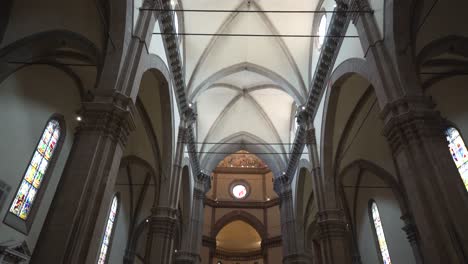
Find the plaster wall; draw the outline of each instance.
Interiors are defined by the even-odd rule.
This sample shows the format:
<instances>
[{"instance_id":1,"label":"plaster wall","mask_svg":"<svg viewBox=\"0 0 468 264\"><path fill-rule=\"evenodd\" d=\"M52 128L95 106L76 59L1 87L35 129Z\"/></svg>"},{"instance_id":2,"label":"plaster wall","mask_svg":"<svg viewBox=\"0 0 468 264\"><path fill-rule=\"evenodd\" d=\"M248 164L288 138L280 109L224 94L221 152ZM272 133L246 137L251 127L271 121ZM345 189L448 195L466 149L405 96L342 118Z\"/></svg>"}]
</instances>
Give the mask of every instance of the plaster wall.
<instances>
[{"instance_id":1,"label":"plaster wall","mask_svg":"<svg viewBox=\"0 0 468 264\"><path fill-rule=\"evenodd\" d=\"M32 155L41 136L46 123L53 113L64 115L66 126L66 133L64 142L61 151L54 154L59 156L51 174L48 184L41 187L45 193L41 201L36 200L33 206L37 206L38 210L36 214L29 234L23 234L0 222L1 243L10 244L10 243L26 241L31 252L34 248L59 181L73 143L74 135L74 130L77 124L76 117L76 112L80 107L80 97L74 82L64 73L54 68L47 66L31 66L22 69L8 77L5 81L0 84L0 119L3 125L1 133L0 149L3 154L0 163L2 170L1 180L11 186L11 190L1 208L1 219L4 219L16 193Z\"/></svg>"},{"instance_id":2,"label":"plaster wall","mask_svg":"<svg viewBox=\"0 0 468 264\"><path fill-rule=\"evenodd\" d=\"M415 262L411 247L402 228L405 225L401 219L401 211L391 188L384 182L371 172L365 171L362 175L360 182L356 182L357 177L350 177L344 180L344 189L347 202L352 218L355 233L361 258L363 264L368 264L379 263L378 254L379 254L377 241L372 226L373 224L369 210L369 202L372 198L376 203L378 207L391 259L395 263L406 263L411 264ZM358 185L361 187L356 188L346 187Z\"/></svg>"}]
</instances>

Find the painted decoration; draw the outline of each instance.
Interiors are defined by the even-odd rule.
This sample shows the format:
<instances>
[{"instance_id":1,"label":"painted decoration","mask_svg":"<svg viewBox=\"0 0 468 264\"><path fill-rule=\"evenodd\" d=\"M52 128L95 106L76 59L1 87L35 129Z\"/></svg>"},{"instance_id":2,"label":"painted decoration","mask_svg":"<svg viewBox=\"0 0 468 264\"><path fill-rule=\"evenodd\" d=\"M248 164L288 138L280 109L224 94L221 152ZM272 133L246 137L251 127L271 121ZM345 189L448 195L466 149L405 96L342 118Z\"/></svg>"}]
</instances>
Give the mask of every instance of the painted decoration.
<instances>
[{"instance_id":1,"label":"painted decoration","mask_svg":"<svg viewBox=\"0 0 468 264\"><path fill-rule=\"evenodd\" d=\"M107 255L113 231L114 223L115 223L118 205L118 197L114 196L108 218L106 226L104 233L104 236L101 244L101 248L98 260L98 264L105 264L106 262Z\"/></svg>"},{"instance_id":2,"label":"painted decoration","mask_svg":"<svg viewBox=\"0 0 468 264\"><path fill-rule=\"evenodd\" d=\"M465 144L458 130L450 126L445 132L448 143L449 150L455 163L455 164L459 171L461 177L467 190L468 190L468 152Z\"/></svg>"},{"instance_id":3,"label":"painted decoration","mask_svg":"<svg viewBox=\"0 0 468 264\"><path fill-rule=\"evenodd\" d=\"M253 154L248 153L250 152L243 150L241 150L237 152L228 156L221 161L218 165L218 167L225 168L267 168L267 165L260 159L255 155Z\"/></svg>"},{"instance_id":4,"label":"painted decoration","mask_svg":"<svg viewBox=\"0 0 468 264\"><path fill-rule=\"evenodd\" d=\"M238 199L242 199L246 197L247 193L247 189L244 185L240 184L236 185L235 185L232 190L233 195Z\"/></svg>"},{"instance_id":5,"label":"painted decoration","mask_svg":"<svg viewBox=\"0 0 468 264\"><path fill-rule=\"evenodd\" d=\"M60 137L60 127L57 120L51 120L47 125L45 130L43 133L24 176L22 182L9 211L25 221L29 214L35 198L54 153Z\"/></svg>"},{"instance_id":6,"label":"painted decoration","mask_svg":"<svg viewBox=\"0 0 468 264\"><path fill-rule=\"evenodd\" d=\"M382 224L377 206L375 202L373 202L371 206L372 216L374 224L375 230L379 245L380 251L383 261L384 264L391 264L391 261L389 252Z\"/></svg>"}]
</instances>

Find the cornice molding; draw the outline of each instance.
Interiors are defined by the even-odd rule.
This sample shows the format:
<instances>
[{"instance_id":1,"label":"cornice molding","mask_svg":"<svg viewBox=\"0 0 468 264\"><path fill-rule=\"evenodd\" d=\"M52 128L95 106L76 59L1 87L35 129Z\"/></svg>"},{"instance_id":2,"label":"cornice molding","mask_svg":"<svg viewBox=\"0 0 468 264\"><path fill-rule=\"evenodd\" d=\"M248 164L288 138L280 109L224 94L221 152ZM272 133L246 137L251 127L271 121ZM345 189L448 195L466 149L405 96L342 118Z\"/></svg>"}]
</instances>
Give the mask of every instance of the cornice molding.
<instances>
[{"instance_id":1,"label":"cornice molding","mask_svg":"<svg viewBox=\"0 0 468 264\"><path fill-rule=\"evenodd\" d=\"M176 97L182 118L187 121L188 125L186 133L187 144L193 175L198 176L201 172L199 158L197 155L197 150L195 144L195 140L193 124L196 119L196 113L189 105L185 91L186 91L186 86L180 52L178 37L175 30L173 12L167 11L172 8L170 0L158 0L157 4L166 10L161 12L160 26L161 30L164 34L163 39L168 61L168 65L173 77L173 85L175 89Z\"/></svg>"},{"instance_id":2,"label":"cornice molding","mask_svg":"<svg viewBox=\"0 0 468 264\"><path fill-rule=\"evenodd\" d=\"M313 115L317 111L321 97L327 85L326 81L332 73L333 67L339 52L339 50L344 38L338 38L326 37L321 49L321 50L315 71L313 76L310 90L307 102L303 107L299 114L300 114L301 119L307 119L307 122L301 121L297 130L295 139L292 148L293 150L288 163L284 176L292 181L305 145L306 131ZM346 12L349 8L347 1L341 0L337 0L337 6L330 22L326 36L341 36L345 35L347 28L352 18L351 13ZM355 2L359 0L351 0Z\"/></svg>"},{"instance_id":3,"label":"cornice molding","mask_svg":"<svg viewBox=\"0 0 468 264\"><path fill-rule=\"evenodd\" d=\"M265 209L273 207L279 205L279 198L272 199L269 201L216 201L210 198L206 198L205 201L205 205L209 206L213 208L227 208L248 209Z\"/></svg>"}]
</instances>

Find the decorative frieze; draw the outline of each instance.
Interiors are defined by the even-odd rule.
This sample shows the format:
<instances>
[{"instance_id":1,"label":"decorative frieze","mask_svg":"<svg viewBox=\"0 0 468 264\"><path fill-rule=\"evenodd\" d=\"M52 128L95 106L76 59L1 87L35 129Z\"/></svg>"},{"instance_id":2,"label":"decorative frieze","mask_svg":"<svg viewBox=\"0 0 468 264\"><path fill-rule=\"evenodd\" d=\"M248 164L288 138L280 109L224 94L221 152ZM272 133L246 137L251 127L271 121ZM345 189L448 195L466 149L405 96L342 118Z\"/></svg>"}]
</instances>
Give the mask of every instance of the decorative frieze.
<instances>
[{"instance_id":1,"label":"decorative frieze","mask_svg":"<svg viewBox=\"0 0 468 264\"><path fill-rule=\"evenodd\" d=\"M439 113L433 110L434 105L429 97L406 97L388 104L382 111L381 115L385 122L383 133L387 138L391 148L394 153L398 153L401 149L409 146L409 144L420 142L424 139L429 139L432 141L438 140L442 142L446 139L443 134L443 126L444 122Z\"/></svg>"},{"instance_id":2,"label":"decorative frieze","mask_svg":"<svg viewBox=\"0 0 468 264\"><path fill-rule=\"evenodd\" d=\"M110 100L108 99L101 101L97 99L91 102L83 102L81 111L82 119L77 129L77 134L84 133L103 133L121 144L125 146L130 132L135 129L134 116L134 112L135 112L132 100L124 95L116 93Z\"/></svg>"}]
</instances>

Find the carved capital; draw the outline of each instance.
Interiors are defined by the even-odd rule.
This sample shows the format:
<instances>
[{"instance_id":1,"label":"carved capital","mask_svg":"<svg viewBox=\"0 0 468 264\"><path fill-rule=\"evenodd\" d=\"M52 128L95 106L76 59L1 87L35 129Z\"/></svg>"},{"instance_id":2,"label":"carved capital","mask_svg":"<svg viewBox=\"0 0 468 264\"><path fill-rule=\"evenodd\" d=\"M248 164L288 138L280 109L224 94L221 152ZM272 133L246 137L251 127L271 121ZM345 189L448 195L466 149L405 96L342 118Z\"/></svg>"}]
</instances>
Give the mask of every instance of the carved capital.
<instances>
[{"instance_id":1,"label":"carved capital","mask_svg":"<svg viewBox=\"0 0 468 264\"><path fill-rule=\"evenodd\" d=\"M317 229L317 235L319 239L327 239L340 238L340 239L344 238L348 230L347 225L344 219L344 211L336 209L338 210L328 210L322 211L317 213L316 217Z\"/></svg>"},{"instance_id":2,"label":"carved capital","mask_svg":"<svg viewBox=\"0 0 468 264\"><path fill-rule=\"evenodd\" d=\"M175 264L194 264L199 263L200 259L200 255L195 253L183 251L179 251L175 253Z\"/></svg>"},{"instance_id":3,"label":"carved capital","mask_svg":"<svg viewBox=\"0 0 468 264\"><path fill-rule=\"evenodd\" d=\"M114 140L119 142L124 147L126 143L130 132L135 129L134 116L134 106L131 99L120 94L115 94L114 96L106 98L100 98L97 100L90 102L83 102L81 111L82 119L77 129L77 134L92 133L101 133L112 138Z\"/></svg>"},{"instance_id":4,"label":"carved capital","mask_svg":"<svg viewBox=\"0 0 468 264\"><path fill-rule=\"evenodd\" d=\"M150 220L150 232L154 234L158 234L163 236L167 238L173 238L175 231L177 223L177 210L172 208L162 207L156 207L151 209L152 213Z\"/></svg>"},{"instance_id":5,"label":"carved capital","mask_svg":"<svg viewBox=\"0 0 468 264\"><path fill-rule=\"evenodd\" d=\"M210 190L211 186L211 176L205 173L201 172L196 176L195 183L195 190L197 190L203 193L203 196Z\"/></svg>"},{"instance_id":6,"label":"carved capital","mask_svg":"<svg viewBox=\"0 0 468 264\"><path fill-rule=\"evenodd\" d=\"M385 122L383 133L387 138L391 148L394 153L398 153L402 149L414 143L417 144L424 140L437 141L445 142L445 138L443 134L443 120L440 116L439 113L433 110L434 105L429 97L405 97L388 104L383 110L381 114Z\"/></svg>"},{"instance_id":7,"label":"carved capital","mask_svg":"<svg viewBox=\"0 0 468 264\"><path fill-rule=\"evenodd\" d=\"M286 264L307 264L312 263L312 258L309 256L303 253L304 254L290 254L283 257L283 263Z\"/></svg>"}]
</instances>

